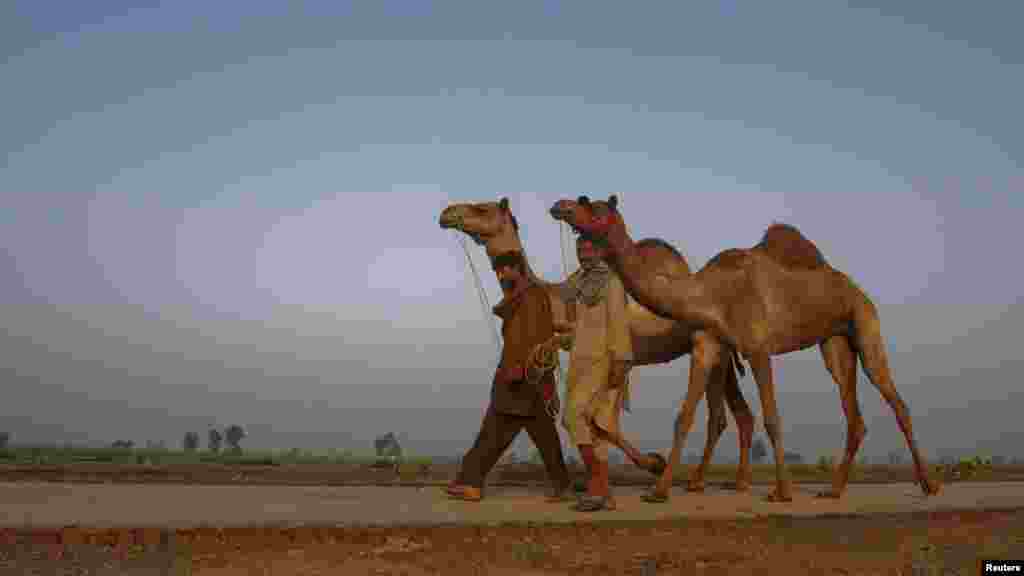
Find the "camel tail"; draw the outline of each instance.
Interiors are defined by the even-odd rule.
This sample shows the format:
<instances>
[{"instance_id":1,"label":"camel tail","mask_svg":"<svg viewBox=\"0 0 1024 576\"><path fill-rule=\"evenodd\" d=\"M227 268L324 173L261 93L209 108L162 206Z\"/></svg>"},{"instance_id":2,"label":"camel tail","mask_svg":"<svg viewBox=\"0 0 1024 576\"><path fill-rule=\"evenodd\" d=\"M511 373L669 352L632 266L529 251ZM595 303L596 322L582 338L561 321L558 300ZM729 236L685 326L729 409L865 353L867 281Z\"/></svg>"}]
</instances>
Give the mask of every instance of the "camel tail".
<instances>
[{"instance_id":1,"label":"camel tail","mask_svg":"<svg viewBox=\"0 0 1024 576\"><path fill-rule=\"evenodd\" d=\"M892 389L893 385L887 350L884 338L882 334L880 318L876 306L866 294L858 288L853 310L852 319L853 336L852 340L863 369L871 382L880 389Z\"/></svg>"}]
</instances>

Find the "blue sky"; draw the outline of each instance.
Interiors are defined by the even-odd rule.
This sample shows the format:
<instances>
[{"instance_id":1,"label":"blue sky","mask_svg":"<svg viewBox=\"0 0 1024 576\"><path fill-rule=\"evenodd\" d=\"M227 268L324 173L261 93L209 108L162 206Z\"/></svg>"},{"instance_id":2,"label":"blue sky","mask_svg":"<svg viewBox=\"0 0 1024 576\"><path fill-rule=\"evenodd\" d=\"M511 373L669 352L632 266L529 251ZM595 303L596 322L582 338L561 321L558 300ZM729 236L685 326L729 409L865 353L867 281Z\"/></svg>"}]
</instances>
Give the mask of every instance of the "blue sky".
<instances>
[{"instance_id":1,"label":"blue sky","mask_svg":"<svg viewBox=\"0 0 1024 576\"><path fill-rule=\"evenodd\" d=\"M620 194L634 235L666 237L698 268L722 248L752 245L773 219L796 224L880 303L898 386L912 407L925 449L1020 443L1024 427L999 419L1021 396L1017 389L1018 347L1012 344L1023 292L1015 230L1024 206L1024 134L1018 101L1024 100L1024 47L1012 28L1023 14L1018 2L990 2L970 9L956 2L651 2L633 6L609 2L158 2L17 1L0 7L0 308L5 320L4 382L23 400L0 407L17 437L103 441L130 428L176 443L186 429L237 420L249 426L254 445L368 443L379 427L402 427L427 450L468 448L486 398L494 350L459 246L435 221L445 202L511 197L533 264L552 280L560 275L559 229L545 211L560 196ZM838 397L814 350L778 360L787 443L808 452L830 451L842 442ZM667 443L673 404L685 389L686 361L637 371L636 410L625 426L654 448ZM869 386L860 387L875 452L900 446L894 420ZM977 419L977 438L964 439L942 429L949 416ZM492 303L499 291L474 247ZM748 378L743 389L756 405L756 392Z\"/></svg>"}]
</instances>

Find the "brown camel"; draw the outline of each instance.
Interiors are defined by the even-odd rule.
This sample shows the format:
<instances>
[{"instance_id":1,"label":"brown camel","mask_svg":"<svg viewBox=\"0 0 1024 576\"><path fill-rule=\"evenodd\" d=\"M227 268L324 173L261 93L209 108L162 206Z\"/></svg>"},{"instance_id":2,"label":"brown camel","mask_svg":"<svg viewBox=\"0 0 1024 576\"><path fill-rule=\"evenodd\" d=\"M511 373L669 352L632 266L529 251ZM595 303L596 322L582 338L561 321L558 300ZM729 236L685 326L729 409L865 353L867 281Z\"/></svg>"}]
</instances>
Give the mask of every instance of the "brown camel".
<instances>
[{"instance_id":1,"label":"brown camel","mask_svg":"<svg viewBox=\"0 0 1024 576\"><path fill-rule=\"evenodd\" d=\"M726 404L737 422L741 457L735 486L740 492L749 489L752 474L749 457L754 425L754 417L739 388L735 369L743 367L729 355L719 365L708 389L709 409L707 438L701 465L695 470L688 483L688 491L702 491L705 486L704 478L716 445L727 426ZM518 225L505 197L498 202L488 202L450 205L440 215L440 227L455 229L469 236L478 244L485 246L489 258L508 250L517 250L526 255L518 231ZM628 306L629 321L634 353L634 367L667 363L692 352L694 345L687 324L661 318L630 299ZM680 253L666 243L651 240L642 242L649 247L649 256L672 273L689 273L688 264ZM656 453L645 455L636 450L624 437L609 439L626 454L634 464L659 476L664 474L665 460ZM566 308L559 294L561 284L546 282L534 273L527 262L528 273L533 281L545 287L550 295L556 323L566 321Z\"/></svg>"},{"instance_id":2,"label":"brown camel","mask_svg":"<svg viewBox=\"0 0 1024 576\"><path fill-rule=\"evenodd\" d=\"M659 315L691 323L711 349L723 344L735 348L750 363L761 398L766 430L772 442L778 483L768 500L791 501L791 484L783 460L782 427L776 404L770 357L819 345L829 369L840 387L849 428L846 454L828 495L838 497L845 486L851 460L865 432L855 394L856 362L858 356L870 380L895 413L915 463L917 480L925 495L937 494L942 486L927 476L927 466L914 439L909 411L893 384L876 308L870 299L848 276L828 265L815 247L792 226L772 225L761 244L751 249L731 249L720 253L696 274L668 275L650 266L646 248L630 240L614 195L606 202L592 202L585 197L557 202L550 211L554 218L568 222L574 229L607 244L606 261L619 273L630 296ZM677 422L677 432L667 470L655 487L655 496L667 496L669 472L679 456L682 440L692 423L693 409L705 384L691 372L691 388Z\"/></svg>"}]
</instances>

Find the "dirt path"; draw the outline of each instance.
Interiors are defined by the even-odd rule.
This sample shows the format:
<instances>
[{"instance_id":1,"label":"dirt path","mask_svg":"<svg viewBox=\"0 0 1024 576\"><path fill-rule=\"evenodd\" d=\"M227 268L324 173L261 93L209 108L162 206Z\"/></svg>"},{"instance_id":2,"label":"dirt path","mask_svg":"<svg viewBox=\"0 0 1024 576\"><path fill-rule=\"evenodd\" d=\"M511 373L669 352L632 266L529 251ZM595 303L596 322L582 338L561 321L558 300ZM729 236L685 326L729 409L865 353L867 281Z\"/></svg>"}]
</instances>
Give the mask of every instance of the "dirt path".
<instances>
[{"instance_id":1,"label":"dirt path","mask_svg":"<svg viewBox=\"0 0 1024 576\"><path fill-rule=\"evenodd\" d=\"M0 484L0 527L119 526L145 526L182 528L194 526L237 526L295 524L340 525L434 525L450 523L475 525L508 522L574 522L582 520L630 520L645 521L678 518L754 518L767 515L816 516L836 514L901 513L932 510L1024 508L1024 483L957 483L944 485L941 495L925 499L914 484L851 485L842 501L818 499L813 494L824 486L796 485L793 503L767 503L761 499L770 487L757 485L748 495L710 488L705 494L690 494L676 487L668 504L647 504L640 499L643 489L636 487L616 487L618 510L587 515L571 511L568 503L551 504L544 502L541 489L492 487L483 503L451 502L437 487L322 487L74 484L18 482Z\"/></svg>"}]
</instances>

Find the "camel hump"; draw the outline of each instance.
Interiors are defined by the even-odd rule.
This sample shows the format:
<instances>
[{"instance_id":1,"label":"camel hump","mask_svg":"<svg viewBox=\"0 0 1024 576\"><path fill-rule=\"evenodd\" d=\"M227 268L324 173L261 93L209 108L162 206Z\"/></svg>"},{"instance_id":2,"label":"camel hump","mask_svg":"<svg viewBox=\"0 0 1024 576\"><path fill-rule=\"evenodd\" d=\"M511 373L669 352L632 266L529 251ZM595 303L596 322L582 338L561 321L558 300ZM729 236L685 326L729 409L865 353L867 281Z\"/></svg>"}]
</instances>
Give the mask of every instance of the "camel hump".
<instances>
[{"instance_id":1,"label":"camel hump","mask_svg":"<svg viewBox=\"0 0 1024 576\"><path fill-rule=\"evenodd\" d=\"M654 263L655 268L663 266L667 266L672 268L674 273L682 272L686 274L690 273L689 265L682 253L670 243L660 238L647 238L641 240L636 243L636 248L643 254L645 259L650 263Z\"/></svg>"},{"instance_id":2,"label":"camel hump","mask_svg":"<svg viewBox=\"0 0 1024 576\"><path fill-rule=\"evenodd\" d=\"M742 266L746 260L748 255L746 250L733 248L722 251L709 260L705 267L706 268L713 266L733 268L738 268Z\"/></svg>"},{"instance_id":3,"label":"camel hump","mask_svg":"<svg viewBox=\"0 0 1024 576\"><path fill-rule=\"evenodd\" d=\"M808 239L794 226L782 223L773 223L766 230L761 240L754 248L761 250L784 266L792 268L817 268L827 266L828 262L814 243Z\"/></svg>"}]
</instances>

